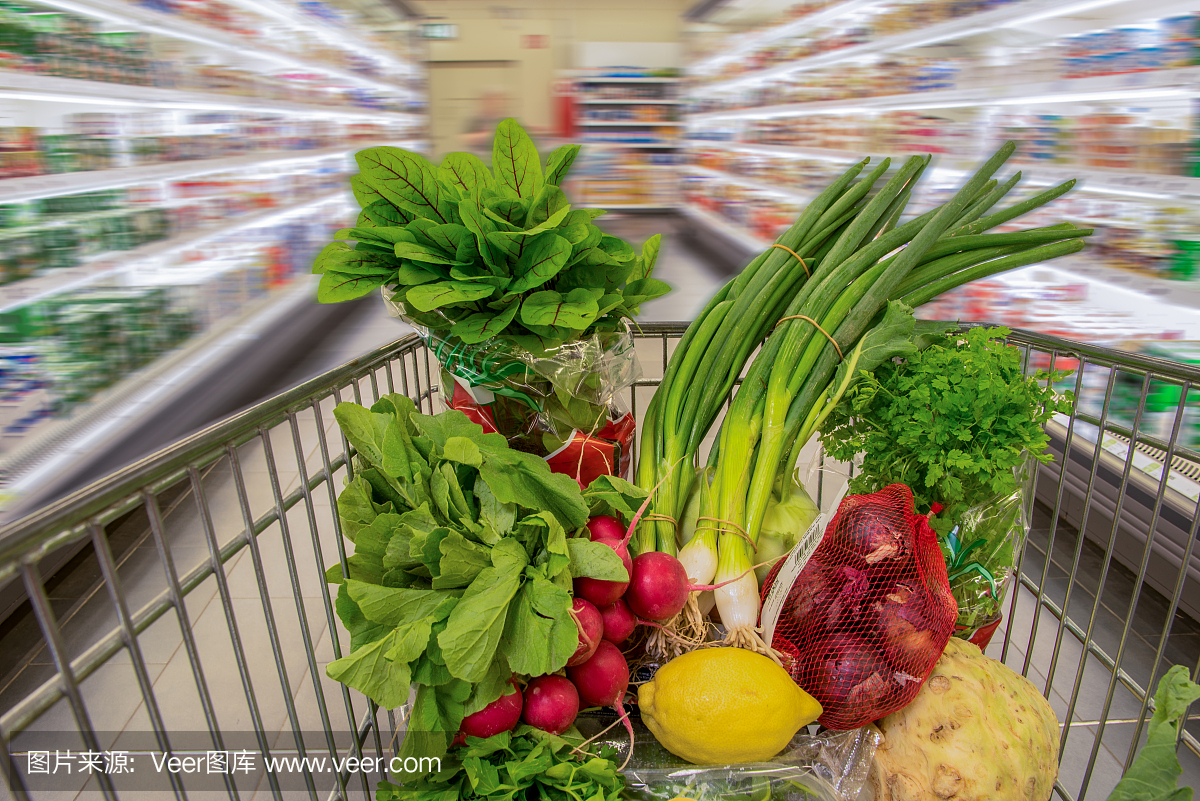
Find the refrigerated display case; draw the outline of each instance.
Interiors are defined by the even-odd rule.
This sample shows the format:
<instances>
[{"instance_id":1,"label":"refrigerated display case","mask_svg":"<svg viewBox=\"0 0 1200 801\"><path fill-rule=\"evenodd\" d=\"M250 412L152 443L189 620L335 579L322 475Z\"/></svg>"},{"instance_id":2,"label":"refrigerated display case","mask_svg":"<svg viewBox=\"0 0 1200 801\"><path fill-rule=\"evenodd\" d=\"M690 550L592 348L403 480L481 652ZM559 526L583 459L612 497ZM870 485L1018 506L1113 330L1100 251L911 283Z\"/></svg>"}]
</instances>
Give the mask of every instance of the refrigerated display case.
<instances>
[{"instance_id":1,"label":"refrigerated display case","mask_svg":"<svg viewBox=\"0 0 1200 801\"><path fill-rule=\"evenodd\" d=\"M0 4L0 511L27 498L39 476L65 458L79 458L122 427L137 425L128 408L145 415L172 396L169 390L233 354L248 337L266 337L281 315L299 315L315 295L309 274L312 257L337 228L353 224L355 206L347 188L355 151L384 143L419 150L427 148L427 81L415 35L380 37L351 14L324 3L250 0L38 1Z\"/></svg>"}]
</instances>

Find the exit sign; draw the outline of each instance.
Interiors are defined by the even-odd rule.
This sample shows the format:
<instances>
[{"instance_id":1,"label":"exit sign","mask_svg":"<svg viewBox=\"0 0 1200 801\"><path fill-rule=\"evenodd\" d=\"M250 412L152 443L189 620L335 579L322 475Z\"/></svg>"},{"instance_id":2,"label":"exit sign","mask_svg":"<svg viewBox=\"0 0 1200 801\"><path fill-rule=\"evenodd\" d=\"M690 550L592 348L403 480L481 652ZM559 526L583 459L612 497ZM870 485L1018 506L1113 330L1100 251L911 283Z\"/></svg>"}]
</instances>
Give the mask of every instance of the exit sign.
<instances>
[{"instance_id":1,"label":"exit sign","mask_svg":"<svg viewBox=\"0 0 1200 801\"><path fill-rule=\"evenodd\" d=\"M458 38L458 25L447 23L423 23L420 27L420 34L422 38L429 39L449 40Z\"/></svg>"}]
</instances>

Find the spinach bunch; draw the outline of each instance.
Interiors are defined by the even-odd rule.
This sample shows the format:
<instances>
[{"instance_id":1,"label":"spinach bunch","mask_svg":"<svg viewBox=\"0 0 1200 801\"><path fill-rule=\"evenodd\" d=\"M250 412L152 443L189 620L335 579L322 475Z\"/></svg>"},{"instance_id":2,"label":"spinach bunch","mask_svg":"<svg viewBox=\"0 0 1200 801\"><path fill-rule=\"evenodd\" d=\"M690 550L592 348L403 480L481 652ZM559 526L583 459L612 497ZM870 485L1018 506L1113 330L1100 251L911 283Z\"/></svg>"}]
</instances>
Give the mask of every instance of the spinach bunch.
<instances>
[{"instance_id":1,"label":"spinach bunch","mask_svg":"<svg viewBox=\"0 0 1200 801\"><path fill-rule=\"evenodd\" d=\"M578 646L578 629L570 613L573 576L625 581L628 574L612 549L583 537L567 537L586 523L590 506L625 509L646 495L614 476L598 479L586 498L572 477L552 473L543 459L510 449L502 435L485 433L458 410L427 417L406 396L386 395L369 409L352 403L339 403L334 412L342 431L356 451L353 474L336 502L343 535L354 544L354 554L325 572L328 582L339 584L335 608L351 637L350 653L328 664L326 673L389 709L408 701L412 684L417 689L402 756L430 757L443 755L464 718L512 690L513 674L542 675L560 670Z\"/></svg>"},{"instance_id":2,"label":"spinach bunch","mask_svg":"<svg viewBox=\"0 0 1200 801\"><path fill-rule=\"evenodd\" d=\"M534 353L595 333L616 330L621 318L636 316L642 303L667 293L669 286L651 277L660 244L657 235L648 241L639 257L626 242L603 233L591 220L604 212L593 209L572 210L560 186L581 146L567 144L552 151L543 167L531 138L511 117L498 124L493 150L493 171L471 153L450 153L437 167L418 154L391 147L370 148L356 155L361 172L350 179L353 191L363 209L354 228L337 231L335 239L358 240L355 246L337 240L326 247L316 259L313 272L322 274L317 297L322 303L350 300L383 286L394 288L393 298L412 321L471 345L500 336Z\"/></svg>"},{"instance_id":3,"label":"spinach bunch","mask_svg":"<svg viewBox=\"0 0 1200 801\"><path fill-rule=\"evenodd\" d=\"M555 735L521 724L517 729L484 739L470 737L461 752L443 760L442 770L413 783L400 786L384 781L379 784L376 801L425 801L429 799L487 799L491 801L581 801L615 801L620 798L625 782L615 763L603 754L572 753L579 741Z\"/></svg>"},{"instance_id":4,"label":"spinach bunch","mask_svg":"<svg viewBox=\"0 0 1200 801\"><path fill-rule=\"evenodd\" d=\"M1064 372L1024 374L1020 352L1001 341L1010 332L1005 328L974 328L947 338L904 359L885 362L847 392L829 418L822 440L831 457L848 462L863 453L862 471L850 482L851 492L870 492L896 482L911 487L918 511L927 511L935 501L945 508L930 523L950 528L968 508L1017 489L1016 468L1023 463L1026 453L1042 462L1050 462L1044 425L1056 412L1069 413L1073 407L1072 393L1058 394L1050 385L1066 376Z\"/></svg>"}]
</instances>

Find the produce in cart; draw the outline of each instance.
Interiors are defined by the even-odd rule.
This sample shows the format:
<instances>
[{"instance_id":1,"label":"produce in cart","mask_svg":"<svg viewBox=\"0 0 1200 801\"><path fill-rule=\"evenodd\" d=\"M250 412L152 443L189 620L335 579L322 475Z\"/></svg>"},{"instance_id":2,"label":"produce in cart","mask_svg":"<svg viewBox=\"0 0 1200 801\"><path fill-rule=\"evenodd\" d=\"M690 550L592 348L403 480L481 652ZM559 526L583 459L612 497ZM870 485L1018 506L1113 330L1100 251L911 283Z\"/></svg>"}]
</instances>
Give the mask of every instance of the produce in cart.
<instances>
[{"instance_id":1,"label":"produce in cart","mask_svg":"<svg viewBox=\"0 0 1200 801\"><path fill-rule=\"evenodd\" d=\"M919 511L936 510L930 522L938 531L955 598L959 603L958 633L965 638L999 616L1008 580L1014 574L1029 523L1026 513L1033 471L1029 458L1048 463L1046 423L1056 412L1069 412L1073 405L1072 393L1058 393L1051 386L1066 374L1024 373L1021 352L1003 342L1006 328L972 328L959 335L946 337L922 351L879 366L848 391L829 417L822 440L830 457L849 462L862 454L861 468L849 483L853 492L870 492L898 481L912 487Z\"/></svg>"},{"instance_id":2,"label":"produce in cart","mask_svg":"<svg viewBox=\"0 0 1200 801\"><path fill-rule=\"evenodd\" d=\"M876 801L932 801L952 798L958 801L1041 801L1050 797L1058 772L1059 725L1050 704L1030 681L997 660L985 656L974 644L952 638L927 682L910 705L878 722L884 738L875 755Z\"/></svg>"},{"instance_id":3,"label":"produce in cart","mask_svg":"<svg viewBox=\"0 0 1200 801\"><path fill-rule=\"evenodd\" d=\"M355 155L361 171L350 180L362 210L355 227L338 231L334 241L318 255L313 271L322 274L317 298L323 302L344 301L381 288L390 307L419 330L442 365L442 388L449 403L489 431L499 432L516 448L548 458L557 471L572 474L584 487L600 474L624 472L630 461L634 421L616 396L639 376L626 320L636 315L642 303L667 293L668 286L652 277L660 239L652 236L637 255L628 243L604 233L593 222L603 211L572 208L560 187L581 146L567 144L551 152L543 165L532 141L514 119L505 119L497 128L491 169L471 153L450 153L436 166L421 155L392 147L369 148Z\"/></svg>"},{"instance_id":4,"label":"produce in cart","mask_svg":"<svg viewBox=\"0 0 1200 801\"><path fill-rule=\"evenodd\" d=\"M714 297L687 331L671 359L644 421L638 467L638 485L653 493L651 522L640 527L633 549L676 554L682 530L693 534L678 555L690 583L722 585L713 595L727 643L769 652L756 631L759 608L758 583L753 571L767 510L794 491L793 469L801 449L824 424L845 393L867 373L894 358L912 356L930 345L948 327L914 320L911 309L956 286L995 273L1078 251L1089 231L1068 223L1020 232L984 234L1070 190L1072 180L996 212L990 210L1017 184L1019 173L1001 184L991 178L1016 147L1008 142L949 201L906 222L900 220L929 157L912 157L875 191L891 164L887 158L862 180L855 181L868 162L855 165L810 203L793 226ZM693 595L680 618L665 622L663 634L648 644L652 653L671 657L708 638L698 599ZM717 444L709 452L707 469L699 470L700 447L743 371L745 376L722 420ZM747 371L744 363L758 346L762 347Z\"/></svg>"}]
</instances>

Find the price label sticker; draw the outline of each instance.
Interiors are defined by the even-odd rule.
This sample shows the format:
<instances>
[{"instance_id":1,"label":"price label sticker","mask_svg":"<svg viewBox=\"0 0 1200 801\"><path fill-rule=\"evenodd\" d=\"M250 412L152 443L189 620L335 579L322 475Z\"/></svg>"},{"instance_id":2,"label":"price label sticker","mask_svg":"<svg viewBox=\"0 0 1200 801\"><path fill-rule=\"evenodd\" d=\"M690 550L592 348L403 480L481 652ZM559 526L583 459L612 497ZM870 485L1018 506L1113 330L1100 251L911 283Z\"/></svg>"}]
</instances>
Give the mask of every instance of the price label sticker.
<instances>
[{"instance_id":1,"label":"price label sticker","mask_svg":"<svg viewBox=\"0 0 1200 801\"><path fill-rule=\"evenodd\" d=\"M776 624L795 580L802 571L822 539L829 519L825 514L819 514L810 527L800 539L781 565L770 590L763 604L760 616L760 625L763 631L763 640L769 647L772 643Z\"/></svg>"}]
</instances>

